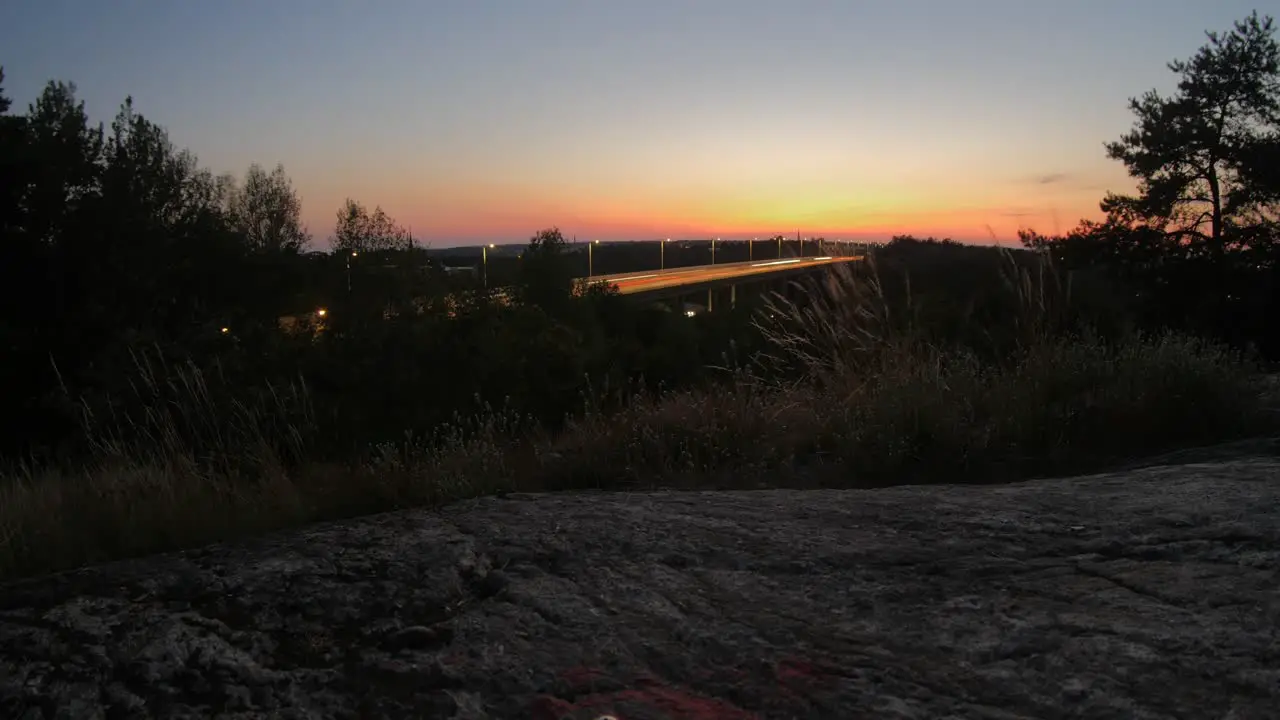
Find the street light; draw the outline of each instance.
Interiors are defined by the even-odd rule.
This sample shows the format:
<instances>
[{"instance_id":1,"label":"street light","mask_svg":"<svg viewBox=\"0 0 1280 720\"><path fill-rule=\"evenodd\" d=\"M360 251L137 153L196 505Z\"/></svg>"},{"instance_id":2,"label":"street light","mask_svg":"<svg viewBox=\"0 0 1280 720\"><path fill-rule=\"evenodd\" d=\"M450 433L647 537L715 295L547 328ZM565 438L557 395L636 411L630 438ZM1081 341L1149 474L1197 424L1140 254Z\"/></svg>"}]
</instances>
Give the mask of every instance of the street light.
<instances>
[{"instance_id":1,"label":"street light","mask_svg":"<svg viewBox=\"0 0 1280 720\"><path fill-rule=\"evenodd\" d=\"M319 308L316 312L318 317L323 318L327 316L327 309L323 308Z\"/></svg>"},{"instance_id":2,"label":"street light","mask_svg":"<svg viewBox=\"0 0 1280 720\"><path fill-rule=\"evenodd\" d=\"M600 240L593 240L588 245L589 268L588 269L588 280L593 276L593 249L594 245L599 244Z\"/></svg>"},{"instance_id":3,"label":"street light","mask_svg":"<svg viewBox=\"0 0 1280 720\"><path fill-rule=\"evenodd\" d=\"M482 254L483 276L484 287L488 288L487 275L487 250L495 247L495 244L490 244L482 247Z\"/></svg>"},{"instance_id":4,"label":"street light","mask_svg":"<svg viewBox=\"0 0 1280 720\"><path fill-rule=\"evenodd\" d=\"M715 263L715 252L716 242L719 238L712 238L711 243L711 264L714 265Z\"/></svg>"},{"instance_id":5,"label":"street light","mask_svg":"<svg viewBox=\"0 0 1280 720\"><path fill-rule=\"evenodd\" d=\"M777 237L778 255L778 259L782 259L782 249L783 237L780 233Z\"/></svg>"},{"instance_id":6,"label":"street light","mask_svg":"<svg viewBox=\"0 0 1280 720\"><path fill-rule=\"evenodd\" d=\"M357 257L358 257L358 252L353 250L349 254L346 259L347 291L349 295L351 291L351 259Z\"/></svg>"}]
</instances>

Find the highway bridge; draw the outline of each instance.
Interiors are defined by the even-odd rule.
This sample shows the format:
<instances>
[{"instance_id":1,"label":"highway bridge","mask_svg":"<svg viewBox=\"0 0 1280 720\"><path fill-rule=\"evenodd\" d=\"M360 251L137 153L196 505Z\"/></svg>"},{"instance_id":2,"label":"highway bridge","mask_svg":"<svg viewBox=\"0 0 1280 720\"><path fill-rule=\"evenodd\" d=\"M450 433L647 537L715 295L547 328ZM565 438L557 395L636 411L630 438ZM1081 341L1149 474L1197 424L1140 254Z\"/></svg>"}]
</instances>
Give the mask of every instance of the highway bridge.
<instances>
[{"instance_id":1,"label":"highway bridge","mask_svg":"<svg viewBox=\"0 0 1280 720\"><path fill-rule=\"evenodd\" d=\"M766 285L825 268L865 259L862 255L839 256L800 257L672 268L594 276L577 280L590 284L612 284L624 295L640 301L674 302L690 316L701 310L712 311L718 297L730 307L736 306L738 287L746 285ZM323 323L328 311L323 308L313 312L279 317L280 327L290 329L306 321ZM503 302L509 299L507 291L499 289L494 294Z\"/></svg>"},{"instance_id":2,"label":"highway bridge","mask_svg":"<svg viewBox=\"0 0 1280 720\"><path fill-rule=\"evenodd\" d=\"M593 276L579 279L590 284L610 284L616 286L621 294L641 300L680 300L692 297L706 300L697 304L709 310L713 309L717 290L727 289L730 306L736 303L737 287L744 284L770 282L790 278L820 269L861 260L864 256L844 256L797 257L763 261L752 261Z\"/></svg>"}]
</instances>

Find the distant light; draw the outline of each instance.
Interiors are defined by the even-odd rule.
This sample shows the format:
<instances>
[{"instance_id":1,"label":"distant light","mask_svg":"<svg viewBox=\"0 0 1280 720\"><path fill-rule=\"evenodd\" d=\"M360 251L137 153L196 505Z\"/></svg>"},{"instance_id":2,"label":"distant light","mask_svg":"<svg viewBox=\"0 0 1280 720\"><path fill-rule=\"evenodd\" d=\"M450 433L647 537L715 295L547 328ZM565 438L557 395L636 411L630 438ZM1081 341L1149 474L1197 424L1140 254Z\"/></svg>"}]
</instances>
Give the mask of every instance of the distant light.
<instances>
[{"instance_id":1,"label":"distant light","mask_svg":"<svg viewBox=\"0 0 1280 720\"><path fill-rule=\"evenodd\" d=\"M224 326L225 327L221 327L220 332L224 334L230 333L229 332L229 328Z\"/></svg>"},{"instance_id":2,"label":"distant light","mask_svg":"<svg viewBox=\"0 0 1280 720\"><path fill-rule=\"evenodd\" d=\"M694 317L697 313L693 310L686 310L685 315L688 317Z\"/></svg>"},{"instance_id":3,"label":"distant light","mask_svg":"<svg viewBox=\"0 0 1280 720\"><path fill-rule=\"evenodd\" d=\"M495 245L493 244L488 244L488 246L487 247L491 249L495 248Z\"/></svg>"},{"instance_id":4,"label":"distant light","mask_svg":"<svg viewBox=\"0 0 1280 720\"><path fill-rule=\"evenodd\" d=\"M352 251L351 253L351 257L358 257L358 254L360 254L356 251Z\"/></svg>"},{"instance_id":5,"label":"distant light","mask_svg":"<svg viewBox=\"0 0 1280 720\"><path fill-rule=\"evenodd\" d=\"M327 309L323 308L321 308L316 311L316 314L320 317L325 317L327 314Z\"/></svg>"}]
</instances>

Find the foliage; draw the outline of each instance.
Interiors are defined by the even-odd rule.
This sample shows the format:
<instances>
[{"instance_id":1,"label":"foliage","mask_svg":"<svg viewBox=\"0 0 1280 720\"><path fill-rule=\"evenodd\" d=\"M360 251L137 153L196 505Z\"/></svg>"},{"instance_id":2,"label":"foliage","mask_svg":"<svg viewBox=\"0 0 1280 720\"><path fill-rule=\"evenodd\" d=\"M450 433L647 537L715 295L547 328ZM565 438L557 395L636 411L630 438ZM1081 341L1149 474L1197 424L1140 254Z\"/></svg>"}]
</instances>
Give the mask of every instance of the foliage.
<instances>
[{"instance_id":1,"label":"foliage","mask_svg":"<svg viewBox=\"0 0 1280 720\"><path fill-rule=\"evenodd\" d=\"M2 417L15 431L0 437L0 457L17 469L0 473L0 576L195 543L299 522L509 489L670 485L753 487L759 482L852 486L918 480L980 480L1081 470L1176 444L1213 441L1262 429L1253 370L1237 350L1254 344L1280 358L1277 338L1275 46L1269 20L1254 16L1174 70L1184 76L1177 96L1135 101L1139 126L1111 149L1142 182L1138 198L1108 197L1109 218L1055 239L1025 232L1026 253L902 236L871 252L867 263L693 319L575 277L710 262L710 244L687 241L613 246L570 244L557 227L541 230L520 253L477 248L457 251L484 274L450 273L385 212L348 199L336 215L334 252L308 252L298 197L282 166L216 177L125 101L109 128L92 123L72 84L52 81L21 116L0 90L0 323ZM778 237L716 245L717 263L813 253L812 239ZM1227 340L1230 351L1170 329Z\"/></svg>"},{"instance_id":2,"label":"foliage","mask_svg":"<svg viewBox=\"0 0 1280 720\"><path fill-rule=\"evenodd\" d=\"M1137 324L1154 330L1177 329L1224 340L1237 347L1258 349L1266 358L1280 359L1280 334L1272 319L1280 308L1277 281L1280 268L1280 178L1275 169L1280 158L1280 51L1272 18L1253 13L1225 33L1207 33L1208 43L1189 59L1168 64L1179 77L1176 93L1167 98L1153 91L1129 102L1136 119L1134 129L1106 147L1109 157L1121 161L1140 184L1136 196L1108 194L1100 206L1107 215L1105 222L1085 222L1063 237L1049 238L1028 230L1020 235L1025 246L1050 254L1058 263L1106 291L1119 311L1132 316Z\"/></svg>"},{"instance_id":3,"label":"foliage","mask_svg":"<svg viewBox=\"0 0 1280 720\"><path fill-rule=\"evenodd\" d=\"M408 231L399 225L378 205L371 213L365 206L351 199L347 199L337 215L337 220L334 231L334 250L340 253L365 253L407 249L412 247L412 241Z\"/></svg>"},{"instance_id":4,"label":"foliage","mask_svg":"<svg viewBox=\"0 0 1280 720\"><path fill-rule=\"evenodd\" d=\"M574 270L567 257L567 242L558 228L549 228L536 233L531 239L522 255L516 290L519 301L554 314L563 312L574 292Z\"/></svg>"},{"instance_id":5,"label":"foliage","mask_svg":"<svg viewBox=\"0 0 1280 720\"><path fill-rule=\"evenodd\" d=\"M217 375L187 369L165 377L138 363L139 394L172 401L100 425L107 450L83 477L46 467L14 473L0 485L0 578L230 538L294 524L504 491L600 488L813 486L856 487L904 482L989 482L1042 473L1082 472L1142 452L1236 437L1263 425L1258 390L1246 364L1221 350L1186 337L1132 335L1115 342L1053 334L1046 277L1008 267L1010 291L1031 331L1002 364L983 364L970 349L892 324L875 274L838 276L770 304L779 321L763 328L768 351L781 365L804 368L798 375L759 379L738 371L714 387L666 392L634 391L616 408L587 407L554 434L520 411L483 402L427 432L408 432L378 443L359 463L332 462L317 450L328 443L310 407L323 404L310 388L294 384L226 406ZM424 406L381 397L378 407ZM524 308L516 321L525 325L537 309ZM467 322L492 323L489 309ZM122 432L135 423L146 432Z\"/></svg>"},{"instance_id":6,"label":"foliage","mask_svg":"<svg viewBox=\"0 0 1280 720\"><path fill-rule=\"evenodd\" d=\"M259 164L253 164L247 171L243 185L236 188L233 178L225 178L218 194L224 197L231 227L242 235L251 248L265 253L299 252L306 248L311 239L301 224L301 202L281 164L268 174Z\"/></svg>"},{"instance_id":7,"label":"foliage","mask_svg":"<svg viewBox=\"0 0 1280 720\"><path fill-rule=\"evenodd\" d=\"M1253 13L1227 33L1207 32L1209 41L1191 60L1170 62L1169 69L1180 75L1176 94L1167 98L1152 90L1129 104L1137 119L1134 129L1106 147L1109 157L1122 161L1140 183L1139 194L1133 197L1111 194L1101 203L1105 212L1128 225L1140 224L1159 229L1198 252L1220 255L1230 247L1248 247L1253 241L1273 238L1280 212L1280 185L1264 170L1266 157L1274 158L1280 145L1280 47L1275 40L1273 20ZM1265 225L1270 233L1247 232Z\"/></svg>"}]
</instances>

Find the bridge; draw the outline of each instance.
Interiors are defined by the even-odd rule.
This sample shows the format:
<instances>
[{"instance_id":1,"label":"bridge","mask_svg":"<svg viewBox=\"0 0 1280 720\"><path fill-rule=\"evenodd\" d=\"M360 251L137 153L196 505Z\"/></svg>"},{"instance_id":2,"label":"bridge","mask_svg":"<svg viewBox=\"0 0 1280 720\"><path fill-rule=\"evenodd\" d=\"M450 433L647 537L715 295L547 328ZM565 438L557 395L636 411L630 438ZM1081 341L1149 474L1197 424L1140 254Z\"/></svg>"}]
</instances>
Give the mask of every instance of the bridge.
<instances>
[{"instance_id":1,"label":"bridge","mask_svg":"<svg viewBox=\"0 0 1280 720\"><path fill-rule=\"evenodd\" d=\"M687 307L691 305L712 311L718 294L731 307L736 306L738 286L771 283L840 264L863 260L863 255L846 256L795 257L769 260L737 262L601 275L576 279L590 285L607 283L616 286L621 294L642 301L680 303L687 314L693 315L697 312ZM322 308L317 311L279 317L280 328L290 329L306 321L325 321L328 311ZM499 288L493 294L501 301L509 301L509 293ZM690 298L697 298L700 302L683 303ZM229 328L223 328L223 333L231 332Z\"/></svg>"},{"instance_id":2,"label":"bridge","mask_svg":"<svg viewBox=\"0 0 1280 720\"><path fill-rule=\"evenodd\" d=\"M727 288L730 306L736 304L737 286L749 283L771 282L804 274L819 269L861 260L864 256L843 256L797 257L763 261L753 261L674 268L659 270L601 275L579 279L589 284L610 284L616 286L621 294L641 300L677 300L705 293L707 310L713 310L716 290Z\"/></svg>"}]
</instances>

